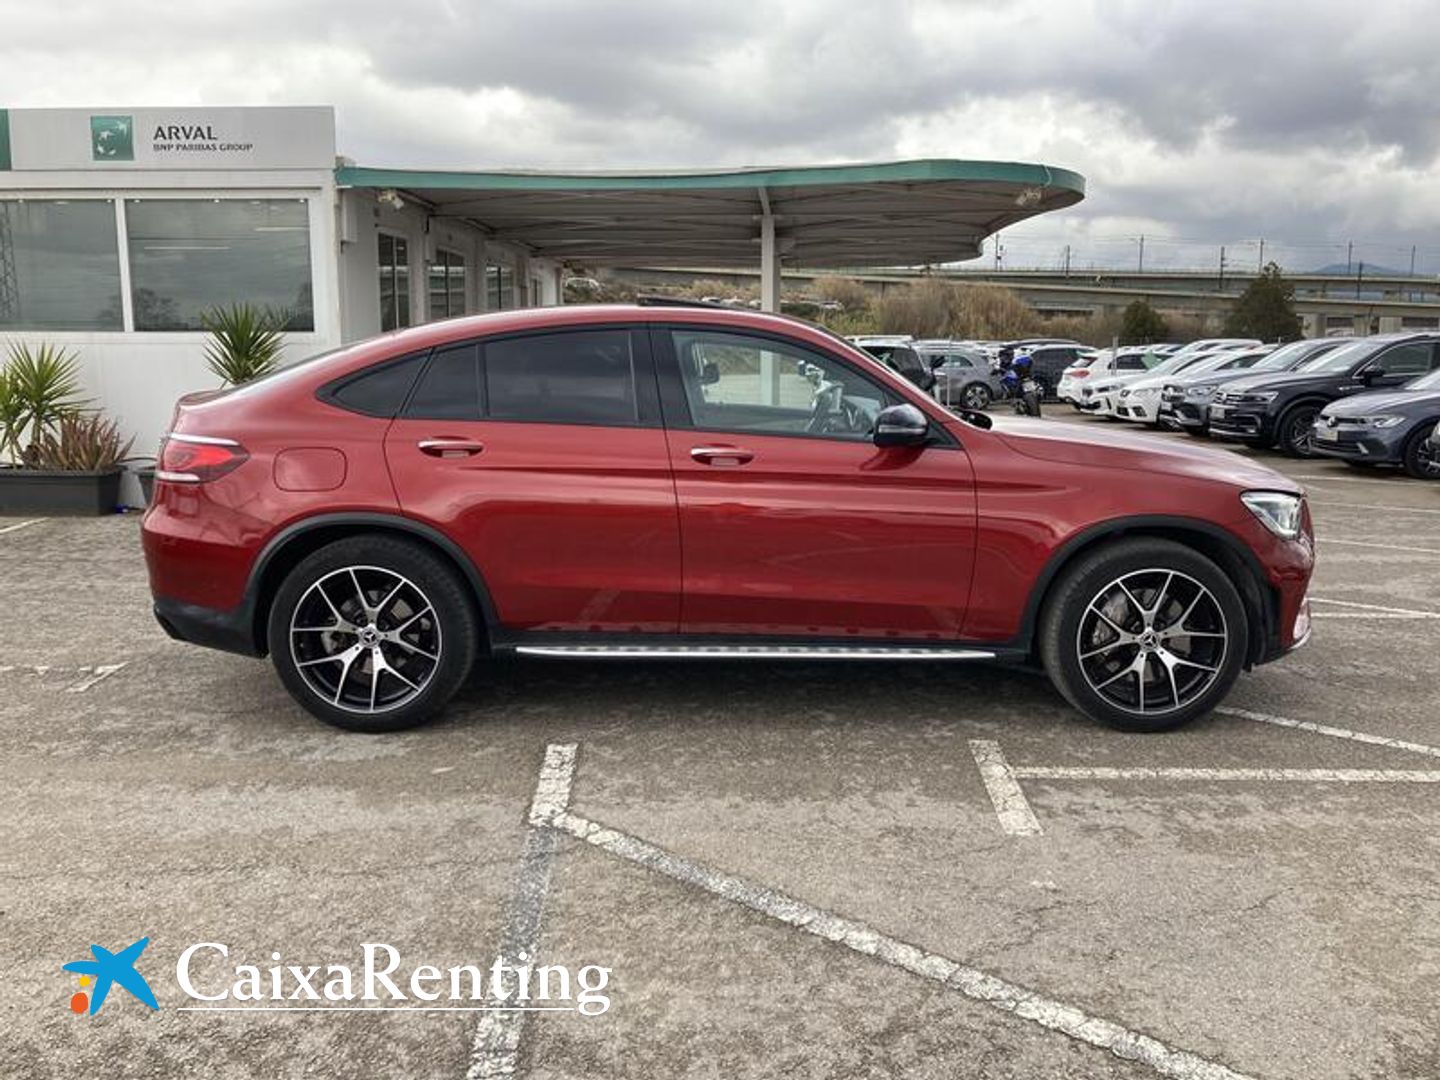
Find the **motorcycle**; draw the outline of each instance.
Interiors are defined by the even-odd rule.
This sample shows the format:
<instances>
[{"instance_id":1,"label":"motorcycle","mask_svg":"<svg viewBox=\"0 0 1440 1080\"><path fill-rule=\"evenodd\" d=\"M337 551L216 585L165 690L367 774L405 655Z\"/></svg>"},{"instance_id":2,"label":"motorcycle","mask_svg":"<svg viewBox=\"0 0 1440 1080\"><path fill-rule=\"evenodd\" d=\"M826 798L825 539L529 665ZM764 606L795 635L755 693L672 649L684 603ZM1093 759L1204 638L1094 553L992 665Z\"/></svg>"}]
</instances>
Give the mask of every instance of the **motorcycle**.
<instances>
[{"instance_id":1,"label":"motorcycle","mask_svg":"<svg viewBox=\"0 0 1440 1080\"><path fill-rule=\"evenodd\" d=\"M1001 380L1006 396L1012 403L1012 407L1016 414L1040 417L1042 392L1038 381L1026 374L1022 375L1012 367L1004 371Z\"/></svg>"}]
</instances>

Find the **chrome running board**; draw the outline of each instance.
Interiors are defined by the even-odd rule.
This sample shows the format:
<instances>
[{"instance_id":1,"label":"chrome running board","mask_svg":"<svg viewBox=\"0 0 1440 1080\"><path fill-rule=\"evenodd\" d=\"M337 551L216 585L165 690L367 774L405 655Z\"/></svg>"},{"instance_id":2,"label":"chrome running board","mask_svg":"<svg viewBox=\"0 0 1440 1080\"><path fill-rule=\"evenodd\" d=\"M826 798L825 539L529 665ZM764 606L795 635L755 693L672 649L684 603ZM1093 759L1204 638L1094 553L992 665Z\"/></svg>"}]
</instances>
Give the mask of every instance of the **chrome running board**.
<instances>
[{"instance_id":1,"label":"chrome running board","mask_svg":"<svg viewBox=\"0 0 1440 1080\"><path fill-rule=\"evenodd\" d=\"M830 660L936 660L959 661L996 659L997 653L967 648L814 645L646 645L626 644L621 645L517 645L513 651L526 656L601 659L761 659Z\"/></svg>"}]
</instances>

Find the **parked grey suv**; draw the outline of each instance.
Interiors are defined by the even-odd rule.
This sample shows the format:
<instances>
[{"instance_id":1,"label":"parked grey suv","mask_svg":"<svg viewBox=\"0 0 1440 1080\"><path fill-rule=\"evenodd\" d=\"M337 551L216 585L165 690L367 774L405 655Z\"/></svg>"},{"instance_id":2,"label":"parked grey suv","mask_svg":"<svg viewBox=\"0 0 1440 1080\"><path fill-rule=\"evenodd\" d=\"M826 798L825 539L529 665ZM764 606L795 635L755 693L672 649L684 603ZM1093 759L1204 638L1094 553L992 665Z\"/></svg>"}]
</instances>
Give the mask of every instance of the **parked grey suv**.
<instances>
[{"instance_id":1,"label":"parked grey suv","mask_svg":"<svg viewBox=\"0 0 1440 1080\"><path fill-rule=\"evenodd\" d=\"M998 373L992 371L989 360L979 349L955 343L919 342L913 346L935 375L934 397L948 407L959 407L974 410L982 410L1004 393Z\"/></svg>"}]
</instances>

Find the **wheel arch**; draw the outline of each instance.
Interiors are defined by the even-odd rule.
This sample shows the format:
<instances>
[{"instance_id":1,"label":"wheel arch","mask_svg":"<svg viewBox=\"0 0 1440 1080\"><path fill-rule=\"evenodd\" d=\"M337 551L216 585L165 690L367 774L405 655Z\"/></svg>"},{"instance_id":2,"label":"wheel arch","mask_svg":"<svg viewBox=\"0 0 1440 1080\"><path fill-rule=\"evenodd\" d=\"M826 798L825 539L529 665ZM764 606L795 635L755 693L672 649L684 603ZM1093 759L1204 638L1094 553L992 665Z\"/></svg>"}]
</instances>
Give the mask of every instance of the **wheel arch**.
<instances>
[{"instance_id":1,"label":"wheel arch","mask_svg":"<svg viewBox=\"0 0 1440 1080\"><path fill-rule=\"evenodd\" d=\"M1205 520L1169 515L1145 515L1110 520L1089 526L1071 537L1052 554L1031 590L1022 619L1020 635L1022 646L1033 656L1036 646L1036 628L1042 611L1063 572L1080 558L1107 543L1123 538L1152 537L1182 543L1215 562L1234 581L1245 607L1250 633L1245 665L1247 669L1262 661L1277 630L1279 602L1274 589L1268 584L1257 556L1237 536Z\"/></svg>"},{"instance_id":2,"label":"wheel arch","mask_svg":"<svg viewBox=\"0 0 1440 1080\"><path fill-rule=\"evenodd\" d=\"M400 515L371 512L336 512L303 519L288 525L268 541L253 565L246 591L246 604L249 608L250 631L259 656L269 651L266 631L271 605L284 577L309 554L334 541L368 533L393 535L416 541L447 562L469 585L481 618L485 637L481 647L488 647L498 622L490 592L482 574L462 548L432 526Z\"/></svg>"}]
</instances>

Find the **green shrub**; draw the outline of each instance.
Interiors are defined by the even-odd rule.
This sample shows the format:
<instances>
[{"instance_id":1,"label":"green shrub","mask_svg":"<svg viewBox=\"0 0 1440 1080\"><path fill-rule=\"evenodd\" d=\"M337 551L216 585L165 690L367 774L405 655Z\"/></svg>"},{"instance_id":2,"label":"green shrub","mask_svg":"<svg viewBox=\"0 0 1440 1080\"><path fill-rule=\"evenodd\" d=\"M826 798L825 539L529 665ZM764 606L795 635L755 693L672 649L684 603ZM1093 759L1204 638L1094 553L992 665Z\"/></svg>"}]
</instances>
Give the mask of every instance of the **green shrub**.
<instances>
[{"instance_id":1,"label":"green shrub","mask_svg":"<svg viewBox=\"0 0 1440 1080\"><path fill-rule=\"evenodd\" d=\"M216 308L202 314L201 323L213 337L204 350L209 369L227 384L238 385L251 381L271 371L278 365L283 341L282 330L289 318L285 313L268 311L246 304L236 304L228 307Z\"/></svg>"}]
</instances>

